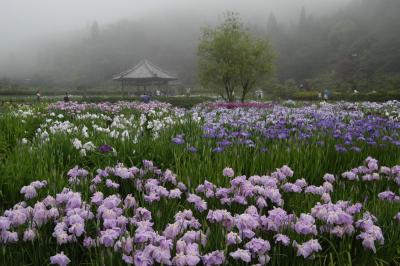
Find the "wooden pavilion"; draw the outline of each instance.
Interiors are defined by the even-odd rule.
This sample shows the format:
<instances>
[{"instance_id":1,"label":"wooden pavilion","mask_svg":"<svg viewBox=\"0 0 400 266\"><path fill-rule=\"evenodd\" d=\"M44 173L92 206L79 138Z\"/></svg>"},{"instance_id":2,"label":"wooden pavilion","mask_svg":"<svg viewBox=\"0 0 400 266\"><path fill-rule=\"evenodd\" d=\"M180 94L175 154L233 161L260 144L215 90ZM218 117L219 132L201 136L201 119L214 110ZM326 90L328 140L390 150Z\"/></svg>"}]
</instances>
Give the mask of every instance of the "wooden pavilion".
<instances>
[{"instance_id":1,"label":"wooden pavilion","mask_svg":"<svg viewBox=\"0 0 400 266\"><path fill-rule=\"evenodd\" d=\"M112 80L121 82L121 89L123 93L126 86L130 86L143 87L143 94L148 94L147 90L150 86L152 94L154 93L154 89L160 90L166 93L168 89L168 85L170 81L174 81L178 79L173 75L164 70L145 59L144 59L135 66L134 67L114 76Z\"/></svg>"}]
</instances>

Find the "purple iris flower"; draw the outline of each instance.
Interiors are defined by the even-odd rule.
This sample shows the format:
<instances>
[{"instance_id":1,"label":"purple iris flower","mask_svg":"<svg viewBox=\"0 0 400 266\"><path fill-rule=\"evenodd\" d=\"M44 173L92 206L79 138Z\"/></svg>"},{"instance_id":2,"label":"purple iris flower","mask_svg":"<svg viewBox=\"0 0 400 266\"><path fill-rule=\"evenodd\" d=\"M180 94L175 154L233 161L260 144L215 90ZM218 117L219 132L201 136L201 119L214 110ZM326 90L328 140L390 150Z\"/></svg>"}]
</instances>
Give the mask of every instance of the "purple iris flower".
<instances>
[{"instance_id":1,"label":"purple iris flower","mask_svg":"<svg viewBox=\"0 0 400 266\"><path fill-rule=\"evenodd\" d=\"M98 151L102 153L106 153L114 151L112 150L114 149L110 146L106 144L101 145L99 148L98 146Z\"/></svg>"},{"instance_id":2,"label":"purple iris flower","mask_svg":"<svg viewBox=\"0 0 400 266\"><path fill-rule=\"evenodd\" d=\"M185 143L184 139L182 137L178 136L173 138L172 137L172 142L175 144L180 145Z\"/></svg>"},{"instance_id":3,"label":"purple iris flower","mask_svg":"<svg viewBox=\"0 0 400 266\"><path fill-rule=\"evenodd\" d=\"M213 152L218 153L220 153L224 151L224 148L222 147L217 147L213 149Z\"/></svg>"},{"instance_id":4,"label":"purple iris flower","mask_svg":"<svg viewBox=\"0 0 400 266\"><path fill-rule=\"evenodd\" d=\"M361 148L360 148L356 146L349 148L353 151L358 153L361 152Z\"/></svg>"},{"instance_id":5,"label":"purple iris flower","mask_svg":"<svg viewBox=\"0 0 400 266\"><path fill-rule=\"evenodd\" d=\"M225 139L225 140L218 142L217 144L222 147L228 146L232 144L233 143L229 141Z\"/></svg>"},{"instance_id":6,"label":"purple iris flower","mask_svg":"<svg viewBox=\"0 0 400 266\"><path fill-rule=\"evenodd\" d=\"M344 146L340 145L335 145L335 147L336 151L340 153L344 153L348 151L347 150Z\"/></svg>"},{"instance_id":7,"label":"purple iris flower","mask_svg":"<svg viewBox=\"0 0 400 266\"><path fill-rule=\"evenodd\" d=\"M186 149L188 150L188 151L192 153L196 153L197 152L197 148L193 146L190 147Z\"/></svg>"}]
</instances>

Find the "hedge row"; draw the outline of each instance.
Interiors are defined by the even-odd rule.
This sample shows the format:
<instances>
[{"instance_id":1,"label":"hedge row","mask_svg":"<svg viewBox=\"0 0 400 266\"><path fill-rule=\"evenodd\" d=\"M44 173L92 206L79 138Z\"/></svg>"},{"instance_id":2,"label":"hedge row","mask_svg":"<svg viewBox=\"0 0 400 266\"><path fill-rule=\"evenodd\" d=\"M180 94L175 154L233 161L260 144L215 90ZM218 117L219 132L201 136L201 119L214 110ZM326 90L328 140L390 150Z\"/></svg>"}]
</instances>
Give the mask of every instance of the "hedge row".
<instances>
[{"instance_id":1,"label":"hedge row","mask_svg":"<svg viewBox=\"0 0 400 266\"><path fill-rule=\"evenodd\" d=\"M329 100L339 101L341 100L354 102L355 101L369 101L382 102L390 100L400 100L400 92L394 91L388 92L364 93L356 93L358 94L350 93L343 93L335 92L330 95ZM309 91L305 92L297 92L292 95L292 97L288 96L287 98L289 99L301 101L307 101L322 100L318 96L318 92Z\"/></svg>"}]
</instances>

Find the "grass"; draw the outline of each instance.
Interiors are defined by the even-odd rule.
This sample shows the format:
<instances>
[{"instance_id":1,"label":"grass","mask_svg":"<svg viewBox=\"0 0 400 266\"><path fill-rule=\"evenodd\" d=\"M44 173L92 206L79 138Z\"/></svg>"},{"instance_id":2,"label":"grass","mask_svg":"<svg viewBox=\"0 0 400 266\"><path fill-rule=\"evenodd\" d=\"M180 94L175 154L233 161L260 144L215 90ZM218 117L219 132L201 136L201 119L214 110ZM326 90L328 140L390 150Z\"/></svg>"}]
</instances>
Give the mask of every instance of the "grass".
<instances>
[{"instance_id":1,"label":"grass","mask_svg":"<svg viewBox=\"0 0 400 266\"><path fill-rule=\"evenodd\" d=\"M24 198L19 192L21 187L35 180L48 180L50 186L39 195L43 197L48 193L55 195L68 185L66 172L76 165L83 167L93 175L96 169L114 165L119 161L127 165L141 166L143 159L151 160L162 169L171 169L192 191L206 179L220 186L226 186L230 181L222 176L222 170L228 166L234 168L237 175L267 174L284 165L289 165L295 172L293 180L304 177L309 184L321 185L324 173L339 175L345 171L363 164L364 159L368 156L376 158L382 165L393 166L400 163L400 149L393 145L385 147L361 145L362 152L337 153L335 149L336 139L322 135L305 141L270 141L255 135L257 147L251 148L236 144L222 153L213 153L212 148L216 146L215 140L201 138L202 128L196 123L178 123L163 131L156 140L149 132L145 132L137 143L120 139L113 139L104 134L96 134L89 138L96 146L106 143L118 150L117 155L106 155L94 152L83 158L71 144L71 138L61 134L52 135L49 142L42 144L35 137L36 130L48 117L40 115L17 120L7 109L0 117L0 210L8 209ZM371 183L346 181L342 180L336 183L332 195L333 201L342 200L365 203L364 207L376 216L385 235L385 244L379 247L376 254L364 251L359 240L352 237L341 239L324 236L318 238L324 249L314 260L305 260L296 256L294 249L274 245L270 253L272 265L395 265L400 263L400 227L392 218L399 210L400 204L378 201L376 194L389 188L396 193L400 192L399 188L393 184L385 181ZM40 228L40 239L32 243L25 243L3 246L0 255L1 265L43 265L48 263L48 258L62 249L75 264L94 265L123 265L120 256L104 248L91 249L89 252L79 244L72 244L60 247L51 235L52 225ZM156 228L160 230L173 221L173 216L176 212L190 207L185 201L163 201L152 205L142 202L153 213ZM286 211L298 214L309 211L321 198L315 196L291 193L284 196ZM205 214L196 213L206 228L218 233L211 235L205 250L224 249L224 228L205 223ZM185 134L186 143L182 145L172 144L171 138L181 133ZM126 183L121 186L119 193L124 196L132 192L132 184ZM89 199L88 184L83 184L79 188L85 198ZM78 125L86 124L90 127L92 121L76 121L73 116L65 116ZM300 242L307 239L288 232L290 237ZM188 145L198 148L196 153L187 152ZM21 144L22 137L32 141L31 145ZM44 106L37 106L36 112L46 113ZM224 208L219 203L215 202L213 208ZM323 146L315 144L321 139L325 141ZM261 147L267 147L269 152L260 152ZM273 235L265 233L264 237L271 240ZM231 206L232 210L238 211L241 206ZM194 100L184 107L189 107L200 99Z\"/></svg>"}]
</instances>

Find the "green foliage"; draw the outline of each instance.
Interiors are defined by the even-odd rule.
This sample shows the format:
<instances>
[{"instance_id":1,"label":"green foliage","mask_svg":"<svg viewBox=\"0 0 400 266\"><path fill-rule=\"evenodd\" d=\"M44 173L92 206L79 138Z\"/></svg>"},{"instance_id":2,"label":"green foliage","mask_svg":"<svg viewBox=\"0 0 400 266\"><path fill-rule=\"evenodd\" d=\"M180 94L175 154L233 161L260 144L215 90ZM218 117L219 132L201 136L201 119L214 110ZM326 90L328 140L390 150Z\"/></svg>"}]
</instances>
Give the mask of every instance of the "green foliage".
<instances>
[{"instance_id":1,"label":"green foliage","mask_svg":"<svg viewBox=\"0 0 400 266\"><path fill-rule=\"evenodd\" d=\"M229 101L233 101L236 87L237 87L237 78L239 75L239 70L237 65L238 59L238 47L237 42L245 33L243 25L235 14L229 13L225 15L225 20L220 26L215 29L209 28L204 28L202 33L201 40L198 47L199 65L199 77L201 84L205 87L211 87L218 91L219 94Z\"/></svg>"},{"instance_id":2,"label":"green foliage","mask_svg":"<svg viewBox=\"0 0 400 266\"><path fill-rule=\"evenodd\" d=\"M338 101L351 101L355 102L362 101L373 101L382 102L390 100L400 100L400 92L396 91L389 91L387 92L380 92L358 93L334 92L332 94L329 98L329 100ZM319 92L315 91L298 91L292 94L285 94L282 98L286 99L290 99L300 101L311 101L324 100L318 97Z\"/></svg>"},{"instance_id":3,"label":"green foliage","mask_svg":"<svg viewBox=\"0 0 400 266\"><path fill-rule=\"evenodd\" d=\"M266 41L254 37L244 26L237 14L233 13L226 13L224 22L215 29L209 28L203 29L201 40L198 47L199 65L199 77L201 82L204 87L215 89L226 100L231 101L235 101L235 91L241 91L241 99L243 102L248 92L249 92L272 71L272 61L274 57L271 49L269 45Z\"/></svg>"},{"instance_id":4,"label":"green foliage","mask_svg":"<svg viewBox=\"0 0 400 266\"><path fill-rule=\"evenodd\" d=\"M221 175L223 168L229 165L234 168L237 175L266 174L285 164L290 165L296 174L289 181L304 177L309 184L319 185L323 182L322 177L327 172L337 175L362 163L367 156L372 156L384 165L392 166L399 163L400 150L394 146L381 147L364 144L360 153L352 153L340 154L335 151L335 139L327 136L324 140L325 145L319 145L317 135L308 141L270 141L259 135L254 136L257 147L253 148L237 145L220 154L211 151L218 140L201 138L202 129L198 124L190 123L183 125L177 124L161 133L158 140L146 135L139 143L95 135L90 138L96 144L109 143L119 152L114 158L96 152L84 158L71 146L71 139L62 134L53 136L48 143L40 144L24 145L18 141L24 135L32 142L34 131L45 119L27 118L25 123L9 118L7 113L0 121L0 143L13 143L7 146L7 155L0 163L0 209L10 208L17 202L23 200L23 196L19 193L21 186L26 185L35 180L47 180L50 186L40 191L39 199L49 194L54 195L67 186L66 172L76 165L86 168L91 174L89 181L97 169L120 162L138 167L143 159L153 160L161 169L170 169L178 175L179 180L184 181L191 191L206 179L219 186L227 185L230 180ZM355 182L337 179L332 197L334 201L345 199L354 202L363 202L365 210L371 211L378 218L379 224L385 234L385 244L377 250L376 254L365 251L358 240L354 242L352 238L318 237L324 249L314 260L298 258L293 249L272 245L270 265L370 265L373 261L377 265L398 265L400 238L400 230L393 218L398 209L399 204L381 201L376 198L377 193L386 190L391 183L384 180L375 183ZM76 265L123 265L120 256L113 255L109 250L100 247L85 249L77 244L58 246L54 237L48 234L54 229L50 225L39 229L40 239L33 242L25 242L4 247L4 252L0 254L0 265L43 265L48 263L48 258L62 249ZM146 206L154 214L153 218L158 230L173 221L173 214L178 210L191 207L184 201L171 201ZM313 195L291 193L284 195L285 206L293 213L307 212L321 199ZM209 228L214 233L209 235L209 248L224 248L225 228ZM177 134L185 134L186 143L199 148L197 153L188 153L185 145L180 146L171 143L171 138ZM119 192L122 196L132 192L132 185L128 183ZM89 182L82 189L83 196L88 198ZM66 117L79 126L93 121L79 121ZM290 234L291 239L301 242L298 235ZM269 152L260 152L260 146L268 148ZM274 235L265 235L265 239L272 241ZM203 222L204 230L207 230L207 222Z\"/></svg>"},{"instance_id":5,"label":"green foliage","mask_svg":"<svg viewBox=\"0 0 400 266\"><path fill-rule=\"evenodd\" d=\"M155 101L156 100L169 103L173 105L174 106L189 109L193 107L198 104L212 100L212 98L206 97L155 97Z\"/></svg>"},{"instance_id":6,"label":"green foliage","mask_svg":"<svg viewBox=\"0 0 400 266\"><path fill-rule=\"evenodd\" d=\"M382 102L390 100L400 100L400 92L398 91L381 91L379 92L357 93L358 94L352 93L334 93L331 98L333 100L337 100L356 101L373 101Z\"/></svg>"},{"instance_id":7,"label":"green foliage","mask_svg":"<svg viewBox=\"0 0 400 266\"><path fill-rule=\"evenodd\" d=\"M318 93L313 91L303 91L299 92L300 91L296 92L291 96L288 96L290 99L302 101L309 101L318 100Z\"/></svg>"}]
</instances>

